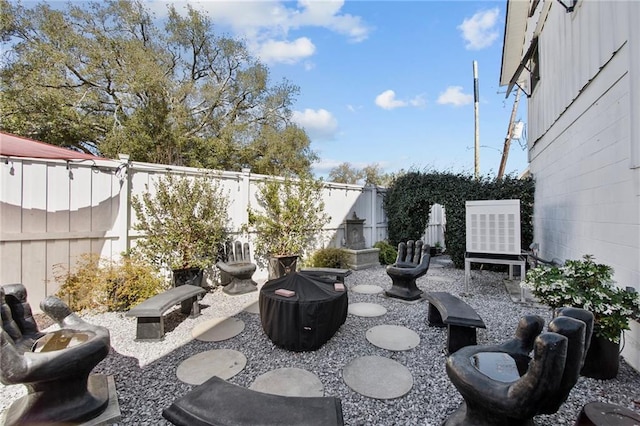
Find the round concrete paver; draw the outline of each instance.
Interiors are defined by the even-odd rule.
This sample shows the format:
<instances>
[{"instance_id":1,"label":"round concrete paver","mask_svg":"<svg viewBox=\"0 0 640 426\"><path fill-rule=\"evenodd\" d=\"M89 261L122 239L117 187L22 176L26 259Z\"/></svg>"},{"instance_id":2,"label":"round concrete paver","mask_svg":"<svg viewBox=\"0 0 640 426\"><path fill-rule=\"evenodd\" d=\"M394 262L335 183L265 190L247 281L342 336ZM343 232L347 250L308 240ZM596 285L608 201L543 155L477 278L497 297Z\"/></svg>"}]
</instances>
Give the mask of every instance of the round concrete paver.
<instances>
[{"instance_id":1,"label":"round concrete paver","mask_svg":"<svg viewBox=\"0 0 640 426\"><path fill-rule=\"evenodd\" d=\"M244 310L245 311L250 313L259 314L259 305L258 301L255 301L245 307Z\"/></svg>"},{"instance_id":2,"label":"round concrete paver","mask_svg":"<svg viewBox=\"0 0 640 426\"><path fill-rule=\"evenodd\" d=\"M427 279L431 281L448 283L452 283L455 282L455 279L451 277L443 276L427 276Z\"/></svg>"},{"instance_id":3,"label":"round concrete paver","mask_svg":"<svg viewBox=\"0 0 640 426\"><path fill-rule=\"evenodd\" d=\"M352 288L352 291L357 293L366 294L375 294L383 292L383 288L379 286L375 285L371 285L361 284L362 285L357 285Z\"/></svg>"},{"instance_id":4,"label":"round concrete paver","mask_svg":"<svg viewBox=\"0 0 640 426\"><path fill-rule=\"evenodd\" d=\"M177 378L188 384L199 385L203 383L212 377L217 376L224 380L227 380L242 371L246 365L247 361L246 357L241 352L227 349L216 349L197 354L183 361L178 367L176 372Z\"/></svg>"},{"instance_id":5,"label":"round concrete paver","mask_svg":"<svg viewBox=\"0 0 640 426\"><path fill-rule=\"evenodd\" d=\"M233 318L214 318L196 325L192 330L192 336L198 340L210 342L216 342L225 340L234 337L243 331L245 327L244 323L241 319Z\"/></svg>"},{"instance_id":6,"label":"round concrete paver","mask_svg":"<svg viewBox=\"0 0 640 426\"><path fill-rule=\"evenodd\" d=\"M381 325L370 328L366 333L366 337L369 342L378 347L394 351L399 351L408 350L416 347L420 342L420 338L417 333L403 326L389 325Z\"/></svg>"},{"instance_id":7,"label":"round concrete paver","mask_svg":"<svg viewBox=\"0 0 640 426\"><path fill-rule=\"evenodd\" d=\"M348 305L348 313L354 315L362 317L375 317L380 316L386 314L387 310L384 306L378 304L372 303L366 303L354 303Z\"/></svg>"},{"instance_id":8,"label":"round concrete paver","mask_svg":"<svg viewBox=\"0 0 640 426\"><path fill-rule=\"evenodd\" d=\"M378 399L391 399L400 397L409 392L413 385L413 379L411 374L407 368L401 364L393 360L378 356L364 356L353 360L343 368L343 378L346 384L356 392L368 397Z\"/></svg>"},{"instance_id":9,"label":"round concrete paver","mask_svg":"<svg viewBox=\"0 0 640 426\"><path fill-rule=\"evenodd\" d=\"M306 370L297 368L280 368L266 373L260 376L251 384L250 389L265 393L284 396L319 397L324 396L324 388L322 383L316 375Z\"/></svg>"}]
</instances>

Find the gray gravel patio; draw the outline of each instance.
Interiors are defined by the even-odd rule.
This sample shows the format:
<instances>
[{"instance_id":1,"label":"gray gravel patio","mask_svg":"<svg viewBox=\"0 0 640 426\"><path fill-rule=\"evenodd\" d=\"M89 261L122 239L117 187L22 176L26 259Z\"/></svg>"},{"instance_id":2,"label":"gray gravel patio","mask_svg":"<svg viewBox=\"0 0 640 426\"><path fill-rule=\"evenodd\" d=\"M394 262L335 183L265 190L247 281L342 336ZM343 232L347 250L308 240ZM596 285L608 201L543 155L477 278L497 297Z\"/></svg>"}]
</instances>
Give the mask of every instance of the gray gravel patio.
<instances>
[{"instance_id":1,"label":"gray gravel patio","mask_svg":"<svg viewBox=\"0 0 640 426\"><path fill-rule=\"evenodd\" d=\"M123 313L104 313L84 316L85 320L110 328L112 351L93 371L114 376L122 418L120 425L147 425L170 424L161 417L162 410L195 387L177 380L176 369L180 363L193 355L212 349L232 349L242 352L247 358L247 367L228 381L248 388L257 377L276 368L297 367L314 373L323 383L325 396L336 396L341 398L345 425L439 425L458 407L462 399L446 375L444 347L447 329L428 327L426 320L427 302L408 304L374 294L348 293L349 303L368 302L381 304L388 312L380 317L359 317L350 314L338 332L319 350L311 352L292 352L276 347L262 331L259 315L243 310L257 300L258 292L237 296L225 295L220 287L206 294L201 303L201 316L195 319L187 318L175 310L166 317L166 335L164 341L152 343L135 342L135 319L125 317ZM487 326L486 330L478 330L478 344L499 343L511 337L519 318L526 314L537 314L549 321L551 312L543 306L513 301L503 284L507 274L485 271L474 271L469 294L464 296L464 271L453 268L445 256L435 258L426 276L418 280L418 287L425 291L447 291L459 296L477 311ZM538 425L572 425L583 405L591 400L618 404L640 413L640 375L622 360L617 379L603 381L581 377L558 413L535 417ZM408 368L413 377L413 387L405 396L391 400L377 400L360 395L349 388L342 379L342 368L354 358L376 355L393 359ZM420 337L419 346L406 351L395 352L373 346L364 336L369 328L380 324L400 325L415 331ZM245 329L234 338L218 342L192 340L191 331L195 325L213 318L234 316L245 323ZM383 266L351 273L344 282L349 289L360 284L375 284L387 289L392 285ZM10 403L26 393L22 385L0 386L0 410L4 411Z\"/></svg>"}]
</instances>

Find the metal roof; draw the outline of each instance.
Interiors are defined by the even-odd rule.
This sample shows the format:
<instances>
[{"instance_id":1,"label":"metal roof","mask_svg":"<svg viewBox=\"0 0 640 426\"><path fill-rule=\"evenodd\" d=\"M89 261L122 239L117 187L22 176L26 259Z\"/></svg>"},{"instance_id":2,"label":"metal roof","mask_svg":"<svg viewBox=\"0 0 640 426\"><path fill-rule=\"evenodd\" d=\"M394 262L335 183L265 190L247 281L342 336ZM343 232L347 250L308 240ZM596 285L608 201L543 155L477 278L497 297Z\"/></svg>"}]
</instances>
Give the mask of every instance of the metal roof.
<instances>
[{"instance_id":1,"label":"metal roof","mask_svg":"<svg viewBox=\"0 0 640 426\"><path fill-rule=\"evenodd\" d=\"M58 159L67 160L90 159L96 160L105 158L53 145L8 133L0 132L0 155L10 157L22 157L35 158Z\"/></svg>"}]
</instances>

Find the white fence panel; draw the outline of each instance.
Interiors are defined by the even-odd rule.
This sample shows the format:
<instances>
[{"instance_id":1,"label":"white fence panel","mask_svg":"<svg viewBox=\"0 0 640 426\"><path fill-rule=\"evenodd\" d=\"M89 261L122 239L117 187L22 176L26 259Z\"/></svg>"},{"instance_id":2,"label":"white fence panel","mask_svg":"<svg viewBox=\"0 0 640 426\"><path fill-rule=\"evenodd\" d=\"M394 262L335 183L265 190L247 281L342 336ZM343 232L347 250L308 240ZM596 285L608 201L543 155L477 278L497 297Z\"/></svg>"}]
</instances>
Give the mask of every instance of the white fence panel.
<instances>
[{"instance_id":1,"label":"white fence panel","mask_svg":"<svg viewBox=\"0 0 640 426\"><path fill-rule=\"evenodd\" d=\"M437 204L433 204L431 208L428 223L423 237L423 241L433 247L438 243L444 248L446 246L445 243L446 217L444 206Z\"/></svg>"},{"instance_id":2,"label":"white fence panel","mask_svg":"<svg viewBox=\"0 0 640 426\"><path fill-rule=\"evenodd\" d=\"M249 173L249 169L241 172L221 172L163 165L112 160L86 161L41 160L2 157L0 183L0 284L22 282L27 288L32 299L36 301L56 292L60 285L54 281L53 271L56 264L72 269L82 254L95 253L107 258L114 258L134 246L136 239L144 236L133 230L137 219L130 203L131 197L155 190L155 182L168 173L192 175L207 173L215 177L230 200L229 211L231 231L237 233L248 218L247 208L258 208L256 196L260 183L275 177ZM326 183L323 195L325 211L332 217L316 247L340 246L344 237L344 221L355 213L361 219L365 219L364 230L368 247L387 237L387 227L382 202L384 191L374 187Z\"/></svg>"}]
</instances>

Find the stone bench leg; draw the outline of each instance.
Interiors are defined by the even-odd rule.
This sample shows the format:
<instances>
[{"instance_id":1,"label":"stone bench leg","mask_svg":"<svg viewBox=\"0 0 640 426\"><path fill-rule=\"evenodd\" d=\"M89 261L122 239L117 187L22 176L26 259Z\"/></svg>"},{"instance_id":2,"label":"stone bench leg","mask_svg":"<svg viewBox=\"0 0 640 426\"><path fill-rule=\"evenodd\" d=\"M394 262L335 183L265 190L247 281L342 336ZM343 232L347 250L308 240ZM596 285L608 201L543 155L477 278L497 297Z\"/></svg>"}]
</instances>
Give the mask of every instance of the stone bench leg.
<instances>
[{"instance_id":1,"label":"stone bench leg","mask_svg":"<svg viewBox=\"0 0 640 426\"><path fill-rule=\"evenodd\" d=\"M190 318L194 318L200 316L200 309L197 296L196 297L190 298L186 300L181 302L181 313L190 316Z\"/></svg>"},{"instance_id":2,"label":"stone bench leg","mask_svg":"<svg viewBox=\"0 0 640 426\"><path fill-rule=\"evenodd\" d=\"M164 322L163 315L159 317L137 317L136 341L140 340L143 341L157 341L161 340L164 336Z\"/></svg>"},{"instance_id":3,"label":"stone bench leg","mask_svg":"<svg viewBox=\"0 0 640 426\"><path fill-rule=\"evenodd\" d=\"M476 328L465 326L459 326L448 324L447 347L448 354L451 354L463 347L477 344L476 332Z\"/></svg>"},{"instance_id":4,"label":"stone bench leg","mask_svg":"<svg viewBox=\"0 0 640 426\"><path fill-rule=\"evenodd\" d=\"M428 308L428 325L438 327L444 327L445 325L442 320L441 314L438 310L433 304L429 303Z\"/></svg>"}]
</instances>

